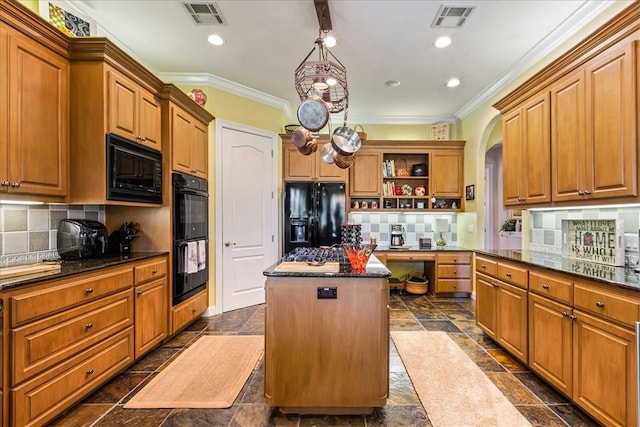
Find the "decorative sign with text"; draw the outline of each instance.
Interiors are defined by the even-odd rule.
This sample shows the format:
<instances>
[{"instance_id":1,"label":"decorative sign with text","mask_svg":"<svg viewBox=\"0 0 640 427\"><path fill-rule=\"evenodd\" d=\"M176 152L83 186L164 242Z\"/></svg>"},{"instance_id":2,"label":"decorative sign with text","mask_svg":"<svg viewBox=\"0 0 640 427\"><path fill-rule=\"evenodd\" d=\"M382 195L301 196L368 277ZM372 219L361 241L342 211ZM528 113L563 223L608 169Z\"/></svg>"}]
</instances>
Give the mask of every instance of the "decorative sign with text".
<instances>
[{"instance_id":1,"label":"decorative sign with text","mask_svg":"<svg viewBox=\"0 0 640 427\"><path fill-rule=\"evenodd\" d=\"M568 257L579 260L617 266L624 266L624 252L625 248L623 240L623 225L621 220L562 220L563 236L563 254Z\"/></svg>"}]
</instances>

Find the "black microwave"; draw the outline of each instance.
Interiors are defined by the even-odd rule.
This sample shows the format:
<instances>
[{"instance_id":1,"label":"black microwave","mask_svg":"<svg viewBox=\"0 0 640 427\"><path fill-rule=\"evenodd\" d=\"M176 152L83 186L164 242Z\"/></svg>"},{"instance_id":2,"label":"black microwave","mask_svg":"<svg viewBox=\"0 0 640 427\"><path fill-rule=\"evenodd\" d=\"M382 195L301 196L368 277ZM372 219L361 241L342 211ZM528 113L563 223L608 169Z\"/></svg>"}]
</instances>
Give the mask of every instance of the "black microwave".
<instances>
[{"instance_id":1,"label":"black microwave","mask_svg":"<svg viewBox=\"0 0 640 427\"><path fill-rule=\"evenodd\" d=\"M162 156L160 152L113 134L106 134L107 164L107 200L162 204Z\"/></svg>"}]
</instances>

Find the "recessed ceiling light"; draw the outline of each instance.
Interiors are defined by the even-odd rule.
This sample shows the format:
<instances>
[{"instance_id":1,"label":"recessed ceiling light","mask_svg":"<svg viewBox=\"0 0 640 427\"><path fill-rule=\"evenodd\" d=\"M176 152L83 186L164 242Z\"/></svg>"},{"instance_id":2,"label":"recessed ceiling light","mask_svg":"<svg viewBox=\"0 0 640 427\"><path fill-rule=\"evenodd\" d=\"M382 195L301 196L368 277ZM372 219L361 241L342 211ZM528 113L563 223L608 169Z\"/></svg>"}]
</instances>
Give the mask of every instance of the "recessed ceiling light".
<instances>
[{"instance_id":1,"label":"recessed ceiling light","mask_svg":"<svg viewBox=\"0 0 640 427\"><path fill-rule=\"evenodd\" d=\"M434 42L435 47L439 48L443 48L448 46L451 44L451 40L449 37L445 36L441 37L440 37Z\"/></svg>"},{"instance_id":2,"label":"recessed ceiling light","mask_svg":"<svg viewBox=\"0 0 640 427\"><path fill-rule=\"evenodd\" d=\"M220 36L216 34L213 34L208 37L208 42L215 46L220 46L224 44L225 43L224 39Z\"/></svg>"},{"instance_id":3,"label":"recessed ceiling light","mask_svg":"<svg viewBox=\"0 0 640 427\"><path fill-rule=\"evenodd\" d=\"M397 87L401 84L400 81L396 80L389 80L385 82L385 85L389 87Z\"/></svg>"},{"instance_id":4,"label":"recessed ceiling light","mask_svg":"<svg viewBox=\"0 0 640 427\"><path fill-rule=\"evenodd\" d=\"M456 86L460 85L460 80L456 78L451 78L447 83L447 87L453 88L454 87L458 87Z\"/></svg>"},{"instance_id":5,"label":"recessed ceiling light","mask_svg":"<svg viewBox=\"0 0 640 427\"><path fill-rule=\"evenodd\" d=\"M336 46L337 45L337 41L333 36L329 35L328 35L323 39L326 47L331 48Z\"/></svg>"}]
</instances>

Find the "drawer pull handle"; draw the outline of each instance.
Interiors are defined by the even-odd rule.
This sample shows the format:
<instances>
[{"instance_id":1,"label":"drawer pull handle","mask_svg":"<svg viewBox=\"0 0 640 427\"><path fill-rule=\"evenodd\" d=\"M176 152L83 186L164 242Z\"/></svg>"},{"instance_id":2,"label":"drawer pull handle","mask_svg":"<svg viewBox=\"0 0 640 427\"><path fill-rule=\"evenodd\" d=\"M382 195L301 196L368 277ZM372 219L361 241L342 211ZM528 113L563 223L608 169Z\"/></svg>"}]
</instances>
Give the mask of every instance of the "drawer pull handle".
<instances>
[{"instance_id":1,"label":"drawer pull handle","mask_svg":"<svg viewBox=\"0 0 640 427\"><path fill-rule=\"evenodd\" d=\"M542 288L547 290L551 287L547 284L544 284L543 283Z\"/></svg>"},{"instance_id":2,"label":"drawer pull handle","mask_svg":"<svg viewBox=\"0 0 640 427\"><path fill-rule=\"evenodd\" d=\"M153 276L154 275L158 273L156 272L158 272L156 268L155 267L152 271Z\"/></svg>"},{"instance_id":3,"label":"drawer pull handle","mask_svg":"<svg viewBox=\"0 0 640 427\"><path fill-rule=\"evenodd\" d=\"M601 301L596 301L596 306L601 307L599 308L603 308L605 305L605 303Z\"/></svg>"},{"instance_id":4,"label":"drawer pull handle","mask_svg":"<svg viewBox=\"0 0 640 427\"><path fill-rule=\"evenodd\" d=\"M86 372L87 375L92 375L94 372L94 370L92 369L88 369Z\"/></svg>"},{"instance_id":5,"label":"drawer pull handle","mask_svg":"<svg viewBox=\"0 0 640 427\"><path fill-rule=\"evenodd\" d=\"M563 311L562 314L564 317L568 317L569 315L569 313Z\"/></svg>"},{"instance_id":6,"label":"drawer pull handle","mask_svg":"<svg viewBox=\"0 0 640 427\"><path fill-rule=\"evenodd\" d=\"M577 317L573 315L569 315L569 318L573 321L577 319Z\"/></svg>"},{"instance_id":7,"label":"drawer pull handle","mask_svg":"<svg viewBox=\"0 0 640 427\"><path fill-rule=\"evenodd\" d=\"M86 324L86 329L91 329L93 326L93 324L91 323Z\"/></svg>"},{"instance_id":8,"label":"drawer pull handle","mask_svg":"<svg viewBox=\"0 0 640 427\"><path fill-rule=\"evenodd\" d=\"M93 291L93 288L88 288L85 290L85 294L86 293L88 294L93 293L94 289Z\"/></svg>"},{"instance_id":9,"label":"drawer pull handle","mask_svg":"<svg viewBox=\"0 0 640 427\"><path fill-rule=\"evenodd\" d=\"M481 268L486 269L487 268L485 264L481 264Z\"/></svg>"},{"instance_id":10,"label":"drawer pull handle","mask_svg":"<svg viewBox=\"0 0 640 427\"><path fill-rule=\"evenodd\" d=\"M505 272L506 277L511 277L512 275L512 274L507 272L506 274Z\"/></svg>"},{"instance_id":11,"label":"drawer pull handle","mask_svg":"<svg viewBox=\"0 0 640 427\"><path fill-rule=\"evenodd\" d=\"M137 292L138 297L139 295L140 297L143 293L143 291L139 290Z\"/></svg>"}]
</instances>

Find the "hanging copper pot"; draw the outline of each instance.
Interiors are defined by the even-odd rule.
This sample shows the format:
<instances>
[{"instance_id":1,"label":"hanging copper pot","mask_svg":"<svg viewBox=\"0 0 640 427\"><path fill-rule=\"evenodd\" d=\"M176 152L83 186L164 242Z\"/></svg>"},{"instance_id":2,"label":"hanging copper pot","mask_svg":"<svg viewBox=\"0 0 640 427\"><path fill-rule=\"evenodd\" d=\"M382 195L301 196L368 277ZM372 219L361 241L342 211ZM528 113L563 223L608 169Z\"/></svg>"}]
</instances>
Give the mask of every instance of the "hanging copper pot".
<instances>
[{"instance_id":1,"label":"hanging copper pot","mask_svg":"<svg viewBox=\"0 0 640 427\"><path fill-rule=\"evenodd\" d=\"M294 145L299 148L306 146L313 138L311 132L303 127L299 126L292 133L291 140Z\"/></svg>"},{"instance_id":2,"label":"hanging copper pot","mask_svg":"<svg viewBox=\"0 0 640 427\"><path fill-rule=\"evenodd\" d=\"M334 157L334 162L336 166L342 169L346 169L352 166L353 163L355 159L355 156L353 155L346 156L341 154L334 150L333 159Z\"/></svg>"},{"instance_id":3,"label":"hanging copper pot","mask_svg":"<svg viewBox=\"0 0 640 427\"><path fill-rule=\"evenodd\" d=\"M298 151L302 154L305 155L309 155L317 151L317 141L314 137L309 143L302 147L298 147Z\"/></svg>"},{"instance_id":4,"label":"hanging copper pot","mask_svg":"<svg viewBox=\"0 0 640 427\"><path fill-rule=\"evenodd\" d=\"M314 97L307 99L300 104L297 111L297 116L300 123L303 127L312 132L317 132L326 126L326 125L329 120L329 110L326 103L321 99L317 97Z\"/></svg>"},{"instance_id":5,"label":"hanging copper pot","mask_svg":"<svg viewBox=\"0 0 640 427\"><path fill-rule=\"evenodd\" d=\"M334 131L331 137L331 142L334 150L343 155L347 156L355 154L361 148L361 139L356 131L346 126L341 126Z\"/></svg>"}]
</instances>

